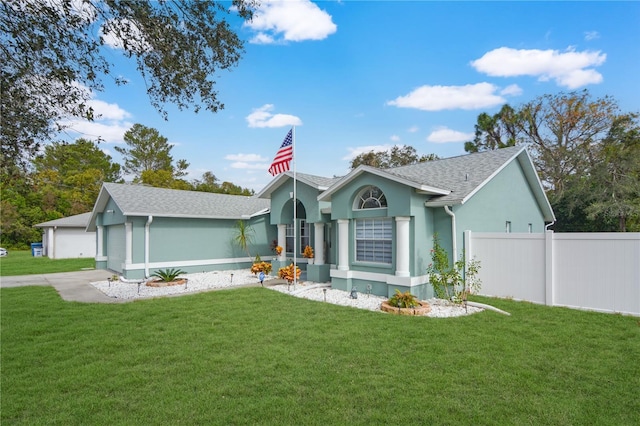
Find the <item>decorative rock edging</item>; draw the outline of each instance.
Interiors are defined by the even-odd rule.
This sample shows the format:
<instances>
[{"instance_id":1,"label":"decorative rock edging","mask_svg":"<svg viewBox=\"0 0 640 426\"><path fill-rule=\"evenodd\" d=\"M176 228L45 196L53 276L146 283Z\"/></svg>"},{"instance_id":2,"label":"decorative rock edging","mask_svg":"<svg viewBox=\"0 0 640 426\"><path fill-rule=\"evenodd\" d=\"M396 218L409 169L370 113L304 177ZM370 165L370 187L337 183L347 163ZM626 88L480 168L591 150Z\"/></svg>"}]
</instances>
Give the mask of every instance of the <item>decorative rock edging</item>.
<instances>
[{"instance_id":1,"label":"decorative rock edging","mask_svg":"<svg viewBox=\"0 0 640 426\"><path fill-rule=\"evenodd\" d=\"M393 306L389 305L387 301L381 303L380 309L385 312L400 315L411 315L420 316L425 315L430 312L431 308L430 304L422 301L418 301L420 307L410 308L400 308Z\"/></svg>"},{"instance_id":2,"label":"decorative rock edging","mask_svg":"<svg viewBox=\"0 0 640 426\"><path fill-rule=\"evenodd\" d=\"M156 280L152 281L148 281L145 286L152 287L162 287L173 286L182 285L186 284L188 280L185 278L180 278L182 279L178 279L168 282L160 281Z\"/></svg>"}]
</instances>

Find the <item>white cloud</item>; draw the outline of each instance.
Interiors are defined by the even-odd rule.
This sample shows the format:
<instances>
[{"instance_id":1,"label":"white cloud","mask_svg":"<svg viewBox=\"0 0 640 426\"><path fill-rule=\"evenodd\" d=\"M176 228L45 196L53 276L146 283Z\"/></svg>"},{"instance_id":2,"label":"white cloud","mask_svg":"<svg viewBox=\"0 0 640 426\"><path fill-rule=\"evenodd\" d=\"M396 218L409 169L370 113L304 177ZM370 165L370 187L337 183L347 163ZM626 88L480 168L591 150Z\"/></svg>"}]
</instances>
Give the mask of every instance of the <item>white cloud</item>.
<instances>
[{"instance_id":1,"label":"white cloud","mask_svg":"<svg viewBox=\"0 0 640 426\"><path fill-rule=\"evenodd\" d=\"M401 96L392 101L388 101L386 104L403 108L413 108L428 111L433 111L457 109L461 109L470 110L491 107L502 104L506 102L505 98L496 94L498 87L486 82L461 86L431 86L427 85L419 87L405 96Z\"/></svg>"},{"instance_id":2,"label":"white cloud","mask_svg":"<svg viewBox=\"0 0 640 426\"><path fill-rule=\"evenodd\" d=\"M587 31L584 33L585 39L586 41L590 41L592 40L599 39L600 37L600 35L598 31Z\"/></svg>"},{"instance_id":3,"label":"white cloud","mask_svg":"<svg viewBox=\"0 0 640 426\"><path fill-rule=\"evenodd\" d=\"M352 148L353 147L348 147L349 154L343 157L342 160L351 160L358 156L358 155L372 151L376 152L381 151L387 151L391 149L394 145L384 144L386 145L374 145L364 146Z\"/></svg>"},{"instance_id":4,"label":"white cloud","mask_svg":"<svg viewBox=\"0 0 640 426\"><path fill-rule=\"evenodd\" d=\"M606 54L596 51L576 52L572 47L563 52L557 50L517 49L502 47L488 52L478 59L471 62L472 66L478 71L491 76L502 77L529 76L538 77L539 81L555 80L557 85L573 89L590 84L596 84L602 82L602 75L592 68L603 64L606 59Z\"/></svg>"},{"instance_id":5,"label":"white cloud","mask_svg":"<svg viewBox=\"0 0 640 426\"><path fill-rule=\"evenodd\" d=\"M407 128L407 132L411 133L415 133L419 131L419 127L414 125L415 126L413 126L408 129Z\"/></svg>"},{"instance_id":6,"label":"white cloud","mask_svg":"<svg viewBox=\"0 0 640 426\"><path fill-rule=\"evenodd\" d=\"M332 22L332 18L326 11L322 10L314 3L308 0L285 1L281 0L264 0L260 4L252 20L243 25L259 33L250 42L255 43L273 43L281 40L288 41L321 40L336 32L337 26Z\"/></svg>"},{"instance_id":7,"label":"white cloud","mask_svg":"<svg viewBox=\"0 0 640 426\"><path fill-rule=\"evenodd\" d=\"M273 128L298 125L302 125L302 121L298 117L287 114L274 114L271 112L274 108L274 104L266 104L261 107L254 109L253 112L246 117L249 127L254 128Z\"/></svg>"},{"instance_id":8,"label":"white cloud","mask_svg":"<svg viewBox=\"0 0 640 426\"><path fill-rule=\"evenodd\" d=\"M231 161L244 162L264 162L269 160L257 154L246 154L238 153L240 154L234 154L227 155L223 158Z\"/></svg>"},{"instance_id":9,"label":"white cloud","mask_svg":"<svg viewBox=\"0 0 640 426\"><path fill-rule=\"evenodd\" d=\"M398 142L400 141L400 137L397 135L392 135L390 138L391 141L394 142Z\"/></svg>"},{"instance_id":10,"label":"white cloud","mask_svg":"<svg viewBox=\"0 0 640 426\"><path fill-rule=\"evenodd\" d=\"M74 117L60 120L59 124L66 130L63 131L70 136L76 138L84 138L92 140L99 139L106 143L122 143L125 132L129 130L134 124L127 120L133 118L129 112L123 109L117 103L109 103L95 98L95 93L85 86L74 81L73 85L86 92L87 99L86 104L94 109L94 121L85 120Z\"/></svg>"},{"instance_id":11,"label":"white cloud","mask_svg":"<svg viewBox=\"0 0 640 426\"><path fill-rule=\"evenodd\" d=\"M143 52L152 50L152 47L145 39L137 24L133 21L128 19L121 19L119 20L110 20L104 23L101 27L99 33L100 36L106 45L114 49L123 49L125 44L122 38L117 35L117 33L126 38L127 48L139 52Z\"/></svg>"},{"instance_id":12,"label":"white cloud","mask_svg":"<svg viewBox=\"0 0 640 426\"><path fill-rule=\"evenodd\" d=\"M77 138L84 138L92 140L100 139L106 143L119 143L123 142L124 133L130 129L133 125L133 123L127 122L106 122L106 123L95 121L82 121L68 120L70 121L61 122L62 125L67 127L66 132L69 133L77 133Z\"/></svg>"},{"instance_id":13,"label":"white cloud","mask_svg":"<svg viewBox=\"0 0 640 426\"><path fill-rule=\"evenodd\" d=\"M521 88L516 84L513 84L506 87L500 91L500 94L506 96L518 96L522 94L523 92Z\"/></svg>"},{"instance_id":14,"label":"white cloud","mask_svg":"<svg viewBox=\"0 0 640 426\"><path fill-rule=\"evenodd\" d=\"M450 129L446 127L439 127L427 136L427 141L435 143L445 143L464 142L473 139L475 133L466 133Z\"/></svg>"},{"instance_id":15,"label":"white cloud","mask_svg":"<svg viewBox=\"0 0 640 426\"><path fill-rule=\"evenodd\" d=\"M131 114L121 108L116 104L109 103L96 99L92 99L87 102L89 106L93 108L96 119L101 120L123 120L131 117Z\"/></svg>"}]
</instances>

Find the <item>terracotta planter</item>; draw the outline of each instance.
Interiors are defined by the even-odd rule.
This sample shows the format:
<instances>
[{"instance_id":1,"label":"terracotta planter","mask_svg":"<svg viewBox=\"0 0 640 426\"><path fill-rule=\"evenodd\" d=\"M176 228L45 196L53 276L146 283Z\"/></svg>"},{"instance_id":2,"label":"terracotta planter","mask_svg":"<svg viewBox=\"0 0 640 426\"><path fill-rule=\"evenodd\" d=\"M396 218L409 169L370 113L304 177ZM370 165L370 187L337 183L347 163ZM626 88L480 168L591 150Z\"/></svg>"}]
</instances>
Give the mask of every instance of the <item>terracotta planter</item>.
<instances>
[{"instance_id":1,"label":"terracotta planter","mask_svg":"<svg viewBox=\"0 0 640 426\"><path fill-rule=\"evenodd\" d=\"M382 311L394 314L401 315L412 315L421 316L429 313L431 309L430 305L426 302L419 301L419 306L414 308L400 308L389 305L387 300L386 302L382 302L380 307Z\"/></svg>"},{"instance_id":2,"label":"terracotta planter","mask_svg":"<svg viewBox=\"0 0 640 426\"><path fill-rule=\"evenodd\" d=\"M148 281L145 286L154 287L162 287L171 286L182 285L186 284L187 280L186 278L181 278L173 281L167 282L162 281L158 280Z\"/></svg>"}]
</instances>

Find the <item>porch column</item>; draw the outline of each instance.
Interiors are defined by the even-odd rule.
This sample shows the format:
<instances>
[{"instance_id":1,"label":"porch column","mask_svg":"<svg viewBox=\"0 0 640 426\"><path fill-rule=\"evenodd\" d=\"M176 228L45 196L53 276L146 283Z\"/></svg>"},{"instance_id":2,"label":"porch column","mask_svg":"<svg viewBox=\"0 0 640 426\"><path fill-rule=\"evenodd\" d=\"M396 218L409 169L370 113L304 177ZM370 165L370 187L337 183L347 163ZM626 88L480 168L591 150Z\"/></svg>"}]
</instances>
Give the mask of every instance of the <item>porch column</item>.
<instances>
[{"instance_id":1,"label":"porch column","mask_svg":"<svg viewBox=\"0 0 640 426\"><path fill-rule=\"evenodd\" d=\"M99 258L103 257L104 248L103 247L103 238L104 227L100 225L99 225L95 228L97 228L96 233L97 242L96 253L96 257Z\"/></svg>"},{"instance_id":2,"label":"porch column","mask_svg":"<svg viewBox=\"0 0 640 426\"><path fill-rule=\"evenodd\" d=\"M318 265L322 265L325 263L324 256L324 223L320 222L316 222L314 225L314 242L315 264Z\"/></svg>"},{"instance_id":3,"label":"porch column","mask_svg":"<svg viewBox=\"0 0 640 426\"><path fill-rule=\"evenodd\" d=\"M409 269L410 265L410 217L395 217L396 225L396 270L395 275L401 277L409 277L410 275Z\"/></svg>"},{"instance_id":4,"label":"porch column","mask_svg":"<svg viewBox=\"0 0 640 426\"><path fill-rule=\"evenodd\" d=\"M133 245L132 236L132 222L125 222L125 265L129 265L132 264L132 243Z\"/></svg>"},{"instance_id":5,"label":"porch column","mask_svg":"<svg viewBox=\"0 0 640 426\"><path fill-rule=\"evenodd\" d=\"M283 249L280 255L276 258L280 261L284 261L286 257L286 224L278 224L277 227L278 235L277 242L278 246L282 247Z\"/></svg>"},{"instance_id":6,"label":"porch column","mask_svg":"<svg viewBox=\"0 0 640 426\"><path fill-rule=\"evenodd\" d=\"M349 220L345 219L338 219L338 251L339 255L338 262L338 270L349 270Z\"/></svg>"}]
</instances>

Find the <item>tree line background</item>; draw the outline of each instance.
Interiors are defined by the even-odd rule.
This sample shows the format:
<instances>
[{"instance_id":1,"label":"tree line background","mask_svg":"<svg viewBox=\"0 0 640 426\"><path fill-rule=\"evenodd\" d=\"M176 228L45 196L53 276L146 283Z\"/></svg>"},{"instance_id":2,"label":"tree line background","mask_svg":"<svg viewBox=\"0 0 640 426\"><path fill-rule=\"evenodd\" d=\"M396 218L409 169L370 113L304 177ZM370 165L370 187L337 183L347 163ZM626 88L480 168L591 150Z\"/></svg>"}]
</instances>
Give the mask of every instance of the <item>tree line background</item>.
<instances>
[{"instance_id":1,"label":"tree line background","mask_svg":"<svg viewBox=\"0 0 640 426\"><path fill-rule=\"evenodd\" d=\"M205 172L201 179L188 181L184 179L189 163L185 160L174 160L171 154L172 147L164 137L155 129L136 124L123 135L127 146L114 148L123 156L124 164L115 163L109 155L105 154L95 142L87 139L79 139L72 143L54 142L45 146L43 152L35 156L27 168L13 167L3 170L1 181L2 194L0 216L2 222L1 243L3 247L27 248L29 243L41 240L41 230L32 226L38 223L91 211L104 182L124 183L123 173L133 183L175 189L241 195L253 195L255 191L227 182L220 182L211 171Z\"/></svg>"},{"instance_id":2,"label":"tree line background","mask_svg":"<svg viewBox=\"0 0 640 426\"><path fill-rule=\"evenodd\" d=\"M80 139L71 144L55 140L69 118L95 119L89 100L104 88L103 78L125 86L128 80L114 75L113 49L105 56L106 40L115 40L122 55L132 61L147 83L149 102L168 120L165 104L170 103L181 109L207 110L213 113L224 107L214 84L221 71L235 68L244 53L244 43L232 29L231 20L250 21L258 4L257 0L232 0L233 8L227 2L182 0L151 2L84 0L80 2L61 0L35 1L7 0L0 2L0 202L0 245L26 248L29 242L41 240L34 224L91 210L103 182L122 182L125 175L136 183L168 188L247 195L254 192L228 182L220 182L211 171L204 174L200 180L186 181L187 160L174 161L168 141L155 130L136 123L125 135L126 147L116 147L125 163L116 164L92 140ZM496 114L482 113L477 117L474 140L465 143L466 152L477 152L517 145L527 145L557 218L555 231L640 231L640 133L637 112L622 112L613 97L593 99L588 91L544 95L517 107L505 105ZM412 146L397 146L387 151L362 153L351 162L352 169L363 164L384 168L437 160L436 154L419 155Z\"/></svg>"},{"instance_id":3,"label":"tree line background","mask_svg":"<svg viewBox=\"0 0 640 426\"><path fill-rule=\"evenodd\" d=\"M465 152L473 153L519 145L527 146L557 219L552 228L557 232L611 232L640 231L640 128L637 112L621 112L616 100L609 96L595 99L585 90L576 92L543 95L516 108L506 104L496 114L481 113L477 119L474 139L465 143ZM383 151L363 153L350 162L352 169L362 164L383 168L393 167L438 159L434 154L419 156L414 148L405 146Z\"/></svg>"}]
</instances>

